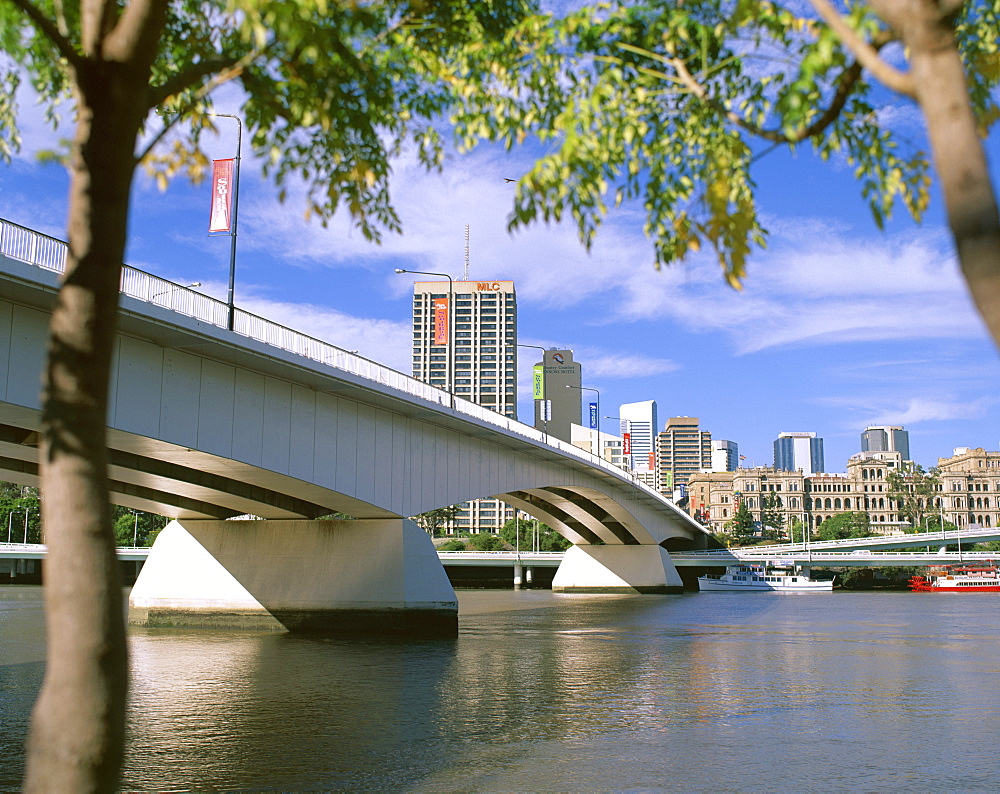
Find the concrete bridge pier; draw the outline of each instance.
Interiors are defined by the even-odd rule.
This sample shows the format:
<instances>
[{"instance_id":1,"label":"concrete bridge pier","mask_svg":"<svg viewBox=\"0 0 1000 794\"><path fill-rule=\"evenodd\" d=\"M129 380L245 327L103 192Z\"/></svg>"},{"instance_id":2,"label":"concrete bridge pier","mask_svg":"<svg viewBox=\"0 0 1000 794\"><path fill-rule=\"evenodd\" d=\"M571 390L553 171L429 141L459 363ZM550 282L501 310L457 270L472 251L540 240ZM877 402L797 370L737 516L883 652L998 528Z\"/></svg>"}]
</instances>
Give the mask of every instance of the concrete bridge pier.
<instances>
[{"instance_id":1,"label":"concrete bridge pier","mask_svg":"<svg viewBox=\"0 0 1000 794\"><path fill-rule=\"evenodd\" d=\"M158 536L132 590L129 601L129 624L151 627L177 627L306 632L333 635L377 635L433 637L457 637L457 599L427 534L409 519L201 521L183 519L172 521Z\"/></svg>"},{"instance_id":2,"label":"concrete bridge pier","mask_svg":"<svg viewBox=\"0 0 1000 794\"><path fill-rule=\"evenodd\" d=\"M683 583L666 549L658 545L610 545L575 545L567 551L553 580L552 590L558 592L603 593L683 593Z\"/></svg>"}]
</instances>

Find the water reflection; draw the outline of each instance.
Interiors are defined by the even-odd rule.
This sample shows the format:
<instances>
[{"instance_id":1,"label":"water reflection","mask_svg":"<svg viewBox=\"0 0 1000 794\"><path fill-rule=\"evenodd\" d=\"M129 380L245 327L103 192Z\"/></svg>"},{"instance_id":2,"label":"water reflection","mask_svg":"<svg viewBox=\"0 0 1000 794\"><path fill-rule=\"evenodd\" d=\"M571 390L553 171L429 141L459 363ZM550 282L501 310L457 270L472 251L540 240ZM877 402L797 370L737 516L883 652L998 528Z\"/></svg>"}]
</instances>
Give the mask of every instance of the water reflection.
<instances>
[{"instance_id":1,"label":"water reflection","mask_svg":"<svg viewBox=\"0 0 1000 794\"><path fill-rule=\"evenodd\" d=\"M987 749L1000 740L997 646L1000 616L980 599L902 594L823 594L789 598L781 595L585 596L532 592L460 592L460 638L412 643L335 641L289 636L136 630L130 634L134 679L125 788L146 791L237 789L462 791L671 789L696 791L793 785L804 790L882 790L946 781L948 790L999 789L1000 773ZM13 790L19 777L17 752L40 673L40 606L0 595L1 787Z\"/></svg>"}]
</instances>

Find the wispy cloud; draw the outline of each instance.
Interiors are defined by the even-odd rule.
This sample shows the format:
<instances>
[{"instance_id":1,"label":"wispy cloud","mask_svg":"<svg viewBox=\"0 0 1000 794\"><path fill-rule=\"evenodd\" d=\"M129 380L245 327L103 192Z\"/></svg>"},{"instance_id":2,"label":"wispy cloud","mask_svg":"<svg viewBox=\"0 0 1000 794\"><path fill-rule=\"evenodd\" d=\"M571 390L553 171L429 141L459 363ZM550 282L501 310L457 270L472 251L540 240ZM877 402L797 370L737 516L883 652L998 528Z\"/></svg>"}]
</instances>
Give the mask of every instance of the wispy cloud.
<instances>
[{"instance_id":1,"label":"wispy cloud","mask_svg":"<svg viewBox=\"0 0 1000 794\"><path fill-rule=\"evenodd\" d=\"M981 419L1000 406L1000 398L985 396L969 400L950 394L940 395L897 396L869 398L862 396L824 398L816 402L828 407L846 410L850 418L845 425L851 427L881 425L917 426L923 423Z\"/></svg>"}]
</instances>

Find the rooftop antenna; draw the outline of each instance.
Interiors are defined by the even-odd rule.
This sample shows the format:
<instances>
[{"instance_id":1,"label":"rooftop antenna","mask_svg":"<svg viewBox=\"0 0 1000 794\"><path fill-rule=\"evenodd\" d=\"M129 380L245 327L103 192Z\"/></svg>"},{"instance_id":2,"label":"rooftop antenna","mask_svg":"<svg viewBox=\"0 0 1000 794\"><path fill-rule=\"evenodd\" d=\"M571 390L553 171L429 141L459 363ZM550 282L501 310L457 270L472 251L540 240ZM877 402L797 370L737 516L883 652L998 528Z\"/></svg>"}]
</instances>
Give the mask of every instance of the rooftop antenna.
<instances>
[{"instance_id":1,"label":"rooftop antenna","mask_svg":"<svg viewBox=\"0 0 1000 794\"><path fill-rule=\"evenodd\" d=\"M469 278L470 252L470 228L469 224L465 224L465 237L464 260L464 275L463 280L468 282Z\"/></svg>"}]
</instances>

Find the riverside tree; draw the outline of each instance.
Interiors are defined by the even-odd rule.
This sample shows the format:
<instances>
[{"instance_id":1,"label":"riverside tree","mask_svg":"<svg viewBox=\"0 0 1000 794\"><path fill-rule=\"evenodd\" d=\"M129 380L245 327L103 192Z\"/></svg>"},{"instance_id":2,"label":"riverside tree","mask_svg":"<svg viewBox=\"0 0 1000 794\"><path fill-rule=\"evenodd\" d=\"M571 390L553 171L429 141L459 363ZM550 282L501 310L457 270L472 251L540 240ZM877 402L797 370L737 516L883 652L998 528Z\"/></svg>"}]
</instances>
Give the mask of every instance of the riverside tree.
<instances>
[{"instance_id":1,"label":"riverside tree","mask_svg":"<svg viewBox=\"0 0 1000 794\"><path fill-rule=\"evenodd\" d=\"M940 484L939 471L935 466L925 471L921 465L911 462L904 462L900 470L889 472L886 477L886 482L889 489L887 496L895 502L896 510L901 518L908 520L911 525L911 531L919 531L925 529L925 522L930 515L940 515L940 508L935 506L935 502L940 500Z\"/></svg>"},{"instance_id":2,"label":"riverside tree","mask_svg":"<svg viewBox=\"0 0 1000 794\"><path fill-rule=\"evenodd\" d=\"M333 0L78 0L0 0L0 155L19 145L15 89L25 77L54 114L67 99L74 106L75 128L67 159L70 176L67 264L51 319L43 383L40 470L48 548L46 597L48 652L44 683L31 720L25 787L32 792L106 790L116 787L122 758L128 669L108 483L104 422L133 171L144 158L163 180L182 168L198 173L205 161L197 152L198 133L210 126L211 89L230 80L239 83L254 151L266 158L265 170L279 186L292 182L305 185L309 212L326 219L339 207L347 210L367 239L400 227L388 193L389 159L407 145L430 168L440 164L442 152L437 125L452 96L447 64L463 50L497 39L532 8L524 0L456 0L444 3L398 0L364 3ZM147 156L164 131L181 119L191 120L193 133L160 158ZM144 151L138 144L144 132L152 140Z\"/></svg>"},{"instance_id":3,"label":"riverside tree","mask_svg":"<svg viewBox=\"0 0 1000 794\"><path fill-rule=\"evenodd\" d=\"M445 526L454 519L460 511L460 506L453 505L431 510L413 517L413 520L419 524L432 538L439 536L441 528Z\"/></svg>"},{"instance_id":4,"label":"riverside tree","mask_svg":"<svg viewBox=\"0 0 1000 794\"><path fill-rule=\"evenodd\" d=\"M780 537L783 533L785 522L785 517L780 497L774 491L768 491L761 495L761 519L762 531L766 533L771 529L770 536L776 538Z\"/></svg>"},{"instance_id":5,"label":"riverside tree","mask_svg":"<svg viewBox=\"0 0 1000 794\"><path fill-rule=\"evenodd\" d=\"M843 14L827 1L785 2L778 0L695 0L682 3L614 3L582 9L557 22L530 17L497 46L518 52L517 68L490 72L476 67L477 59L493 57L487 48L473 51L460 91L464 106L455 116L468 146L483 136L512 147L532 133L544 141L549 151L519 181L511 226L572 216L585 243L590 245L611 204L641 202L657 265L669 264L706 245L712 248L730 285L740 286L751 251L766 241L754 195L753 164L772 147L811 145L821 157L845 160L853 167L863 197L880 228L899 202L918 220L928 206L931 160L936 171L962 272L994 341L1000 346L1000 218L983 147L983 137L1000 116L996 88L1000 78L1000 4L995 0L872 0L851 3ZM880 85L917 104L925 121L930 155L890 130L878 99Z\"/></svg>"}]
</instances>

